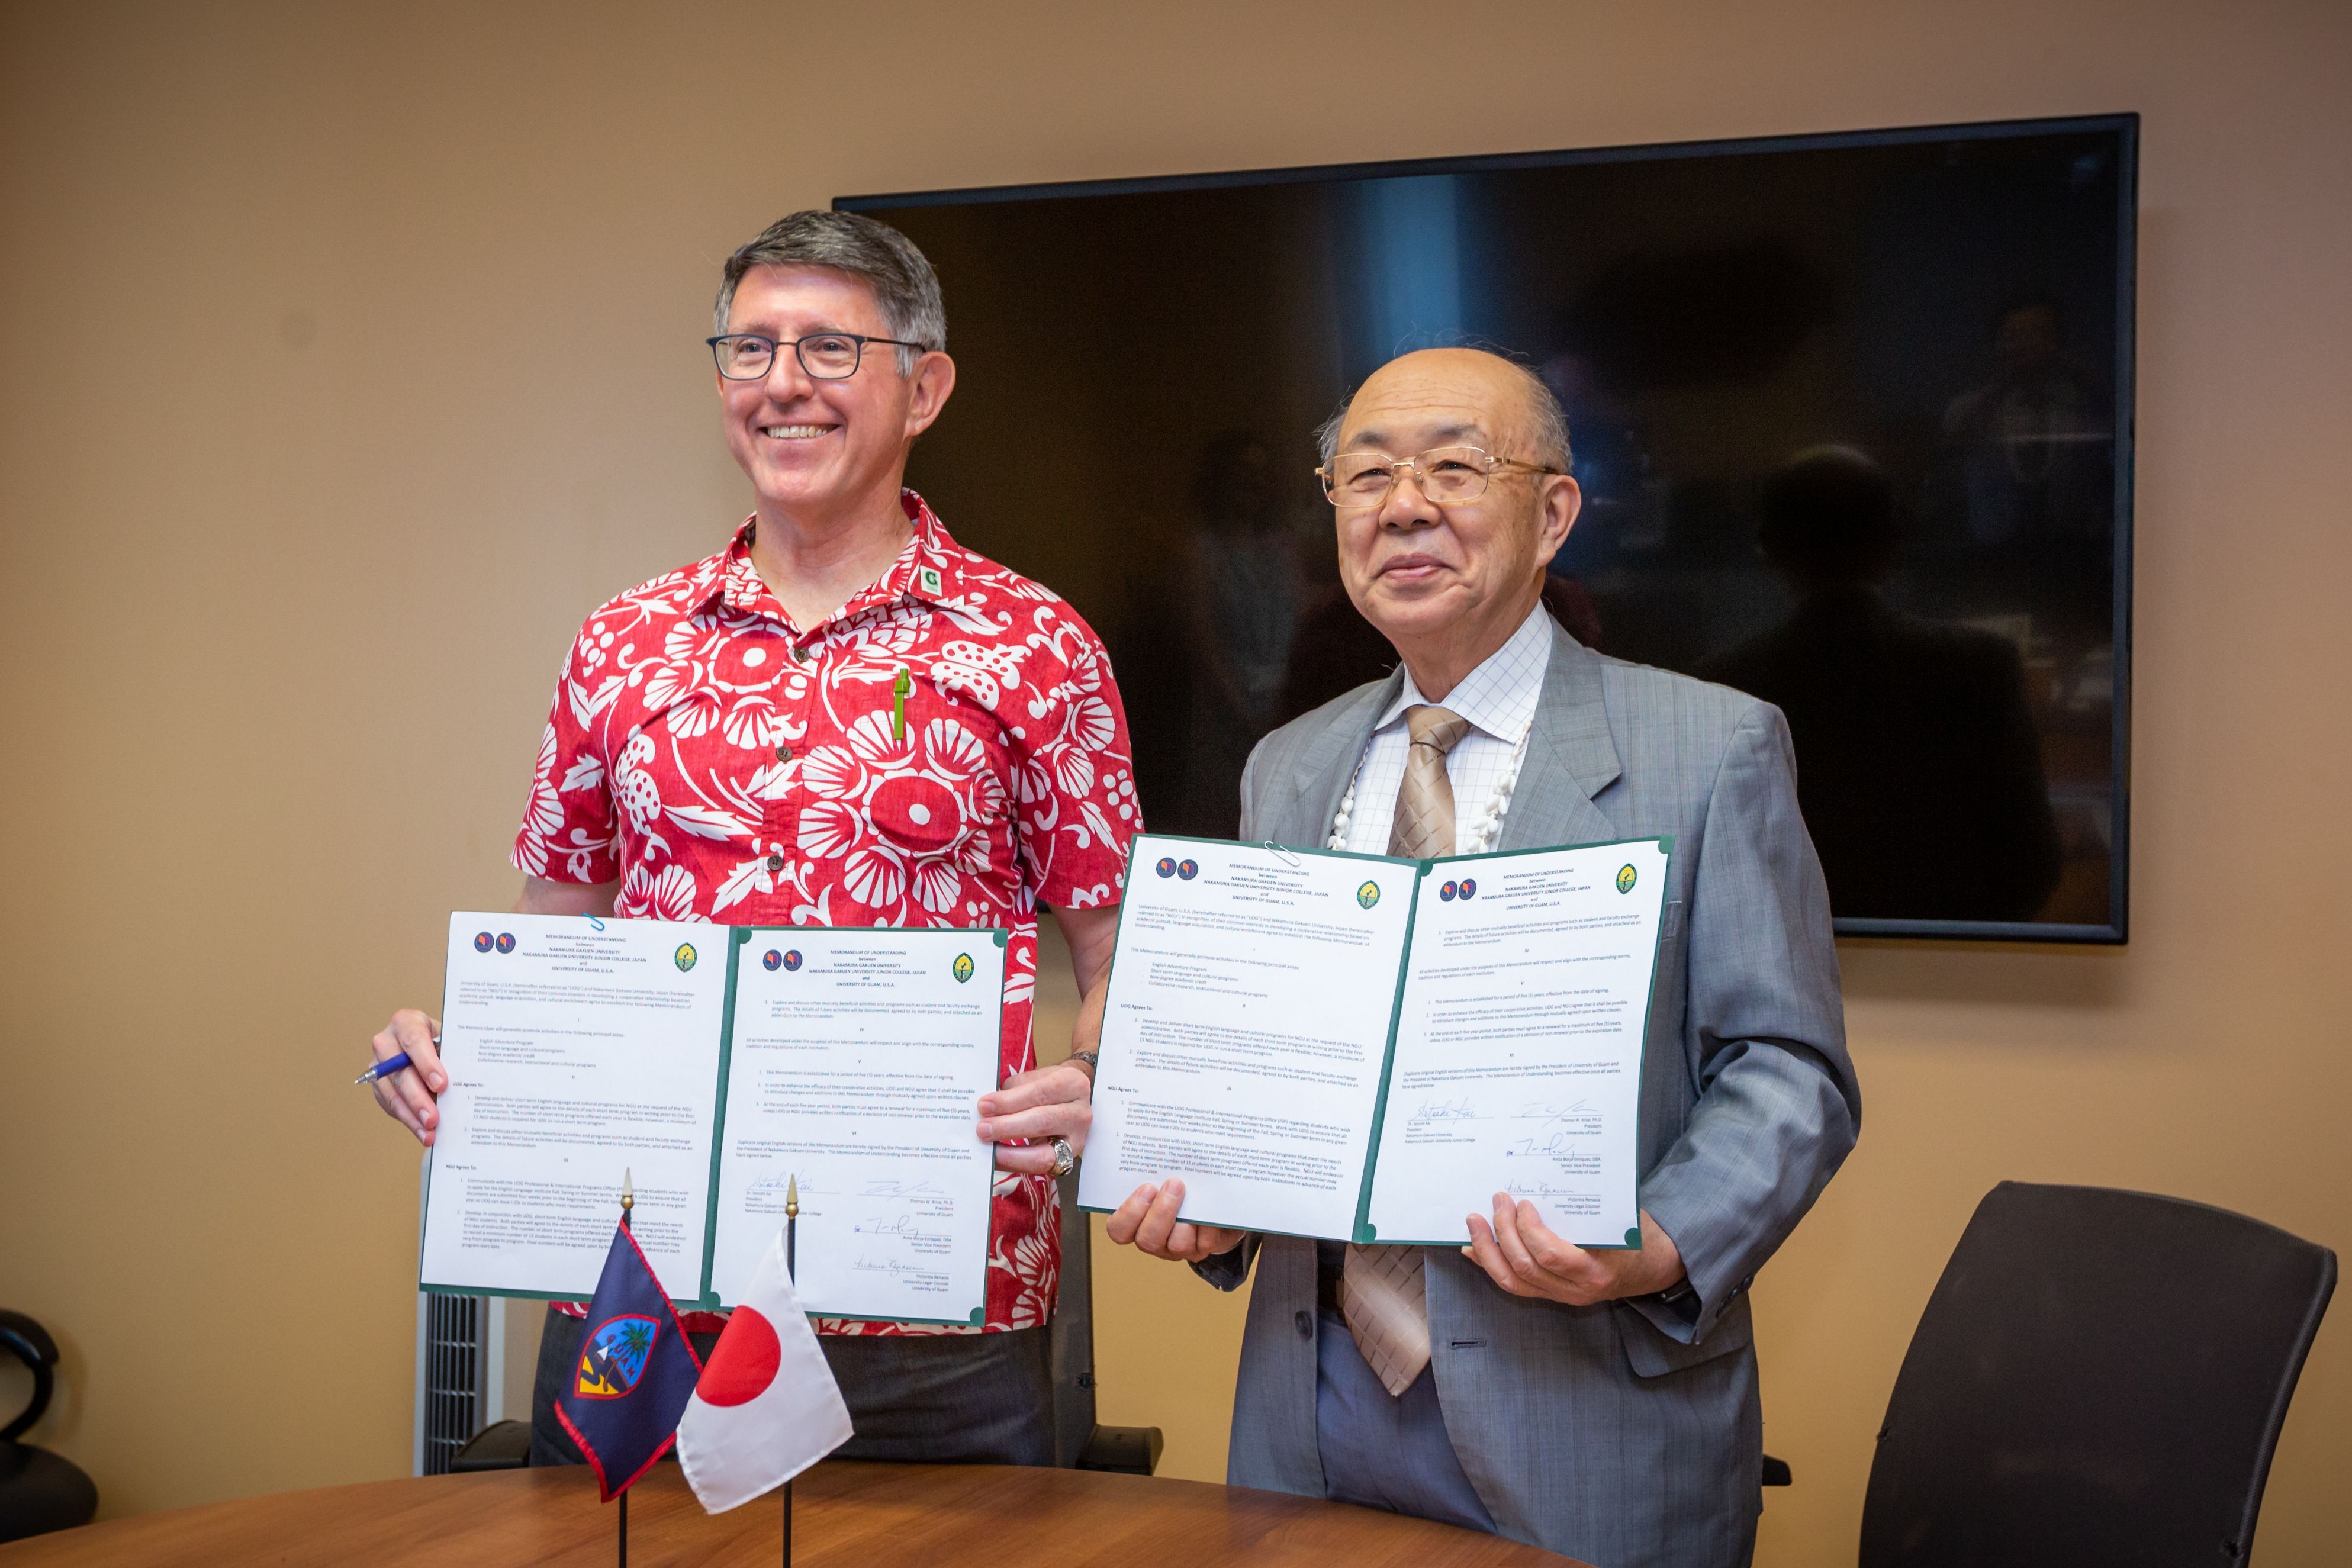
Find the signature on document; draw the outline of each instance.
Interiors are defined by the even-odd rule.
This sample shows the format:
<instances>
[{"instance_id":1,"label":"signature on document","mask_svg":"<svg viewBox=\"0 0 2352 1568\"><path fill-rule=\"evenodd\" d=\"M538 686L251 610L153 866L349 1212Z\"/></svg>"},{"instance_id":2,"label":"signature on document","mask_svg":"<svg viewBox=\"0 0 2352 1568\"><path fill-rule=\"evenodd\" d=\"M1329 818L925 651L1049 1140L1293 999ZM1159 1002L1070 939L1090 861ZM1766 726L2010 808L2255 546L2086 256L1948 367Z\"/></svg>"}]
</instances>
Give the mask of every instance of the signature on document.
<instances>
[{"instance_id":1,"label":"signature on document","mask_svg":"<svg viewBox=\"0 0 2352 1568\"><path fill-rule=\"evenodd\" d=\"M881 1179L868 1183L859 1196L868 1198L934 1198L944 1196L931 1181L926 1180L909 1185L892 1179Z\"/></svg>"},{"instance_id":2,"label":"signature on document","mask_svg":"<svg viewBox=\"0 0 2352 1568\"><path fill-rule=\"evenodd\" d=\"M1551 1104L1531 1105L1523 1110L1513 1119L1536 1122L1539 1127L1558 1127L1569 1133L1595 1134L1601 1132L1601 1113L1590 1106L1589 1102L1580 1100L1564 1107Z\"/></svg>"},{"instance_id":3,"label":"signature on document","mask_svg":"<svg viewBox=\"0 0 2352 1568\"><path fill-rule=\"evenodd\" d=\"M1467 1098L1448 1101L1424 1102L1413 1110L1407 1125L1416 1128L1437 1123L1482 1120L1487 1119L1476 1112Z\"/></svg>"}]
</instances>

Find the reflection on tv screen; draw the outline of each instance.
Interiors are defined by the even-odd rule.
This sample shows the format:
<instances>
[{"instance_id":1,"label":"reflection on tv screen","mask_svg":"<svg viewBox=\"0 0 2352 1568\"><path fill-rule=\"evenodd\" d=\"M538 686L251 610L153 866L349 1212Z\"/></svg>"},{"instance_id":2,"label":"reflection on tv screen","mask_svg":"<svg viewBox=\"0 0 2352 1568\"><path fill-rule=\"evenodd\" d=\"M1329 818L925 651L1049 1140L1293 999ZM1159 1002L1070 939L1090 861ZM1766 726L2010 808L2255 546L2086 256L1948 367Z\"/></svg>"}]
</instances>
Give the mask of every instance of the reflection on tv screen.
<instances>
[{"instance_id":1,"label":"reflection on tv screen","mask_svg":"<svg viewBox=\"0 0 2352 1568\"><path fill-rule=\"evenodd\" d=\"M1537 367L1566 406L1585 508L1547 580L1551 612L1588 646L1748 690L1787 712L1797 750L1801 800L1843 932L2118 940L2122 936L2133 194L2136 120L2123 118L843 201L907 231L939 267L961 378L950 409L916 450L912 477L961 539L1065 593L1108 641L1127 703L1147 818L1157 831L1231 836L1248 751L1273 727L1393 667L1396 656L1341 592L1311 434L1365 374L1402 349L1464 341L1498 348Z\"/></svg>"}]
</instances>

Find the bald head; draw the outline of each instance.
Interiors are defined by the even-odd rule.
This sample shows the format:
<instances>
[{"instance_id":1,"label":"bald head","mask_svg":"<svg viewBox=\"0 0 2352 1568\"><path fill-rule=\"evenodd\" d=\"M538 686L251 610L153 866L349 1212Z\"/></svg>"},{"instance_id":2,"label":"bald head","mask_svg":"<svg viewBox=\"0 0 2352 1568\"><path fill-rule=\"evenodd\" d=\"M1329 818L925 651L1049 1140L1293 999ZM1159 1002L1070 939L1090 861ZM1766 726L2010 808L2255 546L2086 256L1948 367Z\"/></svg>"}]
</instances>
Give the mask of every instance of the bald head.
<instances>
[{"instance_id":1,"label":"bald head","mask_svg":"<svg viewBox=\"0 0 2352 1568\"><path fill-rule=\"evenodd\" d=\"M1375 372L1323 434L1324 454L1369 453L1398 464L1442 447L1475 447L1493 459L1483 492L1468 499L1433 504L1419 484L1400 477L1374 504L1335 504L1338 552L1343 582L1356 608L1398 648L1422 694L1435 701L1518 629L1538 602L1545 565L1566 539L1581 500L1568 467L1568 434L1556 399L1533 373L1497 354L1469 349L1441 349L1403 355Z\"/></svg>"},{"instance_id":2,"label":"bald head","mask_svg":"<svg viewBox=\"0 0 2352 1568\"><path fill-rule=\"evenodd\" d=\"M1562 408L1548 385L1530 369L1497 354L1476 349L1448 348L1420 350L1399 357L1374 373L1341 410L1318 430L1318 457L1327 464L1339 448L1352 412L1366 394L1384 392L1390 380L1448 382L1494 408L1517 433L1524 435L1524 450L1488 447L1501 455L1517 455L1565 472L1570 465L1570 434Z\"/></svg>"}]
</instances>

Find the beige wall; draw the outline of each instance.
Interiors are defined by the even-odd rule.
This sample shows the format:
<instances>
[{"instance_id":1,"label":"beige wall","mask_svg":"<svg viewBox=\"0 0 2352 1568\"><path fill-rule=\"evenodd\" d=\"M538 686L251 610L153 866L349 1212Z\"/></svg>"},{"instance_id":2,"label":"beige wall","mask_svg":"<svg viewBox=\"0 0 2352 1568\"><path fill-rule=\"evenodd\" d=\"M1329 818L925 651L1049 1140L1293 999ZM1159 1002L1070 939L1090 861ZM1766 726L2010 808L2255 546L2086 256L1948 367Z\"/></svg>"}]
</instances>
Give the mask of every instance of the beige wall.
<instances>
[{"instance_id":1,"label":"beige wall","mask_svg":"<svg viewBox=\"0 0 2352 1568\"><path fill-rule=\"evenodd\" d=\"M698 339L718 258L771 216L834 193L2112 110L2144 112L2135 943L2106 952L1849 945L1843 956L1868 1121L1858 1154L1758 1289L1769 1446L1800 1477L1764 1516L1765 1563L1835 1562L1851 1552L1876 1419L1916 1316L1975 1198L2004 1176L2152 1187L2240 1208L2333 1245L2350 1241L2345 787L2352 347L2352 34L2343 5L1920 4L1396 5L1332 5L325 6L13 5L0 13L0 671L9 737L0 783L7 895L0 903L0 1301L45 1318L68 1347L67 1392L44 1437L93 1470L113 1513L403 1472L409 1431L415 1151L347 1085L364 1034L394 1005L436 995L443 913L512 896L504 863L550 685L571 627L604 594L709 549L745 497L718 438ZM1218 1472L1236 1305L1122 1258L1100 1280L1106 1416L1167 1426L1173 1474ZM2262 1541L2272 1563L2339 1559L2352 1381L2340 1323L2321 1336L2278 1456Z\"/></svg>"}]
</instances>

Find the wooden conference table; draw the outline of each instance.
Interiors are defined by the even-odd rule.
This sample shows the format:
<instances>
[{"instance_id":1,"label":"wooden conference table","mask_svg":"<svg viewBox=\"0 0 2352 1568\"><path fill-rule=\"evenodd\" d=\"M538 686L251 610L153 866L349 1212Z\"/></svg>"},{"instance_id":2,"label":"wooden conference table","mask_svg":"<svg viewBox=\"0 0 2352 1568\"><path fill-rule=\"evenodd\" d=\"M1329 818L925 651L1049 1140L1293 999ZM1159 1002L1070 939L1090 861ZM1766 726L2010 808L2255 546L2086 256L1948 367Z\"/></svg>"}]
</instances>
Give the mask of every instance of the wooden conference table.
<instances>
[{"instance_id":1,"label":"wooden conference table","mask_svg":"<svg viewBox=\"0 0 2352 1568\"><path fill-rule=\"evenodd\" d=\"M1118 1565L1339 1563L1347 1568L1511 1568L1571 1564L1571 1560L1502 1539L1374 1511L1269 1492L1163 1479L1060 1469L825 1462L796 1483L794 1563L812 1568ZM542 1563L605 1568L615 1561L614 1508L598 1505L592 1475L577 1467L383 1481L261 1497L113 1521L0 1547L0 1568L46 1568L105 1563L432 1564L434 1568ZM774 1564L780 1560L781 1505L771 1497L716 1517L703 1514L675 1465L663 1464L631 1491L630 1566Z\"/></svg>"}]
</instances>

